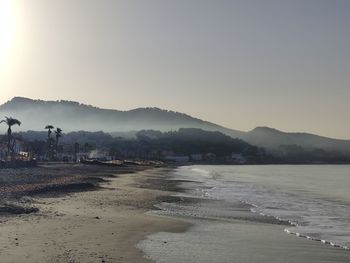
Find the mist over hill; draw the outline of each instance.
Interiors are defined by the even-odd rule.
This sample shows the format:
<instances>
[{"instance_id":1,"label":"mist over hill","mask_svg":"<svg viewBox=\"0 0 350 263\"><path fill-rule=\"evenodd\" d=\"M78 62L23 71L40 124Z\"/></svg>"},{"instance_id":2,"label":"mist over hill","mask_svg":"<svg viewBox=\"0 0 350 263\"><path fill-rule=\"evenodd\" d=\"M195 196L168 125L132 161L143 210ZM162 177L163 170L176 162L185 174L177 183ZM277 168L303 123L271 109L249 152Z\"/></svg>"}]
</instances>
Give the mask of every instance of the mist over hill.
<instances>
[{"instance_id":1,"label":"mist over hill","mask_svg":"<svg viewBox=\"0 0 350 263\"><path fill-rule=\"evenodd\" d=\"M70 101L52 101L34 100L20 97L16 97L0 106L0 116L11 116L19 119L24 123L17 129L22 131L33 130L42 130L47 124L51 124L59 126L66 132L83 130L88 131L92 131L117 132L122 133L147 129L163 131L177 130L180 128L199 128L210 131L220 131L233 137L237 137L241 136L242 132L228 129L224 127L192 117L182 113L154 108L139 108L127 111L103 109L92 106Z\"/></svg>"},{"instance_id":2,"label":"mist over hill","mask_svg":"<svg viewBox=\"0 0 350 263\"><path fill-rule=\"evenodd\" d=\"M250 143L254 145L258 145L267 149L277 151L285 151L287 146L300 146L307 150L322 149L327 151L338 152L350 155L350 140L343 140L330 138L312 134L308 133L292 132L283 132L279 130L267 127L258 127L244 134L243 139Z\"/></svg>"},{"instance_id":3,"label":"mist over hill","mask_svg":"<svg viewBox=\"0 0 350 263\"><path fill-rule=\"evenodd\" d=\"M234 138L239 138L253 145L262 147L271 152L281 155L287 155L291 153L295 155L301 155L306 151L322 150L332 152L350 155L350 140L339 140L306 133L289 133L266 127L258 127L249 132L245 132L231 129L187 115L187 114L155 108L138 108L133 110L125 111L103 109L92 106L70 101L50 101L36 100L20 97L16 97L0 106L0 116L10 116L20 119L23 124L19 127L15 127L16 131L25 131L29 130L40 131L48 124L52 124L63 129L64 132L81 131L102 131L110 133L115 136L127 137L135 135L137 131L144 130L158 130L163 132L185 128L197 128L209 131L219 131ZM6 128L5 125L0 125L1 132L5 132Z\"/></svg>"}]
</instances>

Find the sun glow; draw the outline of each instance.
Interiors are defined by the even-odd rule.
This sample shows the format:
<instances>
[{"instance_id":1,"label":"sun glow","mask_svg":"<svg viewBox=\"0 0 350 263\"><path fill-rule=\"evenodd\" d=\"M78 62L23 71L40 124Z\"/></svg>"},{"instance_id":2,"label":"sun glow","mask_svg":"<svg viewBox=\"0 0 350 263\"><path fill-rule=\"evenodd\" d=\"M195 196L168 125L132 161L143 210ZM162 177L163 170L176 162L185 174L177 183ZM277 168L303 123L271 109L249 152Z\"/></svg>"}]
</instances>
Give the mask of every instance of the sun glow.
<instances>
[{"instance_id":1,"label":"sun glow","mask_svg":"<svg viewBox=\"0 0 350 263\"><path fill-rule=\"evenodd\" d=\"M10 52L12 44L13 44L15 27L14 14L13 1L9 0L0 0L0 65L1 65L6 62L6 60Z\"/></svg>"}]
</instances>

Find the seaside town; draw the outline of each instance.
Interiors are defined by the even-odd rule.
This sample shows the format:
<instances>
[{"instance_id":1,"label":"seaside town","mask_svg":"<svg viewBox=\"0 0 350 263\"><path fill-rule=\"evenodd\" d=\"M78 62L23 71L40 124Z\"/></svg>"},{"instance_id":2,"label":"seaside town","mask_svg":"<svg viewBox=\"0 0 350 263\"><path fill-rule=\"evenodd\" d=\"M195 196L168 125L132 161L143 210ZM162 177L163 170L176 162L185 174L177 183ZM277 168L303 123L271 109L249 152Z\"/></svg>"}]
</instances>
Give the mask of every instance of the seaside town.
<instances>
[{"instance_id":1,"label":"seaside town","mask_svg":"<svg viewBox=\"0 0 350 263\"><path fill-rule=\"evenodd\" d=\"M72 131L66 132L58 125L49 124L34 130L24 131L19 129L22 124L21 120L11 117L5 117L0 124L6 128L6 133L0 136L0 158L2 167L11 167L32 166L38 163L76 163L109 165L138 164L230 164L238 165L247 164L295 164L350 163L350 157L338 151L328 151L316 148L309 149L294 145L281 145L274 150L270 150L250 144L240 139L229 136L217 131L210 131L197 128L181 128L175 131L140 130L121 134L116 134L99 131Z\"/></svg>"},{"instance_id":2,"label":"seaside town","mask_svg":"<svg viewBox=\"0 0 350 263\"><path fill-rule=\"evenodd\" d=\"M33 165L37 162L55 162L78 163L110 164L119 165L125 163L165 162L172 163L209 163L226 162L239 164L243 164L258 157L264 156L264 151L255 147L250 146L244 142L236 141L222 134L215 134L223 140L223 144L228 142L226 149L215 150L210 144L210 137L212 133L197 129L181 129L176 133L174 133L169 136L164 136L161 132L153 131L141 131L136 134L136 138L132 139L114 138L108 134L101 132L81 132L64 134L62 129L51 124L43 127L43 131L39 132L30 131L26 132L15 132L16 126L21 126L21 121L11 117L6 117L0 123L7 126L7 133L1 136L0 151L0 157L2 162L2 166L22 166ZM193 133L205 136L198 142L203 145L197 147L188 145L182 138L183 145L178 145L178 140L174 139L175 136L180 135L184 137L189 136L196 142L193 136ZM230 145L233 141L236 145ZM215 142L213 145L221 143ZM212 152L208 149L214 149ZM163 140L163 144L159 142Z\"/></svg>"}]
</instances>

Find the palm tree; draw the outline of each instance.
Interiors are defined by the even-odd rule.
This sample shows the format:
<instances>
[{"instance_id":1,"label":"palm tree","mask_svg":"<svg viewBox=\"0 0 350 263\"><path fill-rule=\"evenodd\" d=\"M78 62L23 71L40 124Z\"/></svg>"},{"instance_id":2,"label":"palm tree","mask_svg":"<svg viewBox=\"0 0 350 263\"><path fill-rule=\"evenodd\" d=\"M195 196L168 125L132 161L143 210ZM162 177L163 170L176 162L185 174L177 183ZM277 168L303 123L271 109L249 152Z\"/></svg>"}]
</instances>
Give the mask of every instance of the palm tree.
<instances>
[{"instance_id":1,"label":"palm tree","mask_svg":"<svg viewBox=\"0 0 350 263\"><path fill-rule=\"evenodd\" d=\"M44 128L47 129L48 129L48 140L50 140L51 139L52 129L54 129L54 126L50 125L48 125Z\"/></svg>"},{"instance_id":2,"label":"palm tree","mask_svg":"<svg viewBox=\"0 0 350 263\"><path fill-rule=\"evenodd\" d=\"M47 145L48 148L47 155L51 160L53 157L53 153L54 155L53 150L54 152L53 145L53 139L51 138L52 130L53 128L54 130L54 126L52 125L48 125L44 128L48 130L48 134Z\"/></svg>"},{"instance_id":3,"label":"palm tree","mask_svg":"<svg viewBox=\"0 0 350 263\"><path fill-rule=\"evenodd\" d=\"M57 129L53 132L55 132L56 139L55 143L56 143L55 147L56 145L56 155L58 152L58 148L59 138L62 137L62 129L60 128L55 128Z\"/></svg>"},{"instance_id":4,"label":"palm tree","mask_svg":"<svg viewBox=\"0 0 350 263\"><path fill-rule=\"evenodd\" d=\"M18 120L11 117L5 117L5 119L0 121L0 123L6 123L8 125L7 136L7 154L13 153L14 151L13 147L11 143L12 139L12 126L16 125L20 126L21 125L21 121Z\"/></svg>"}]
</instances>

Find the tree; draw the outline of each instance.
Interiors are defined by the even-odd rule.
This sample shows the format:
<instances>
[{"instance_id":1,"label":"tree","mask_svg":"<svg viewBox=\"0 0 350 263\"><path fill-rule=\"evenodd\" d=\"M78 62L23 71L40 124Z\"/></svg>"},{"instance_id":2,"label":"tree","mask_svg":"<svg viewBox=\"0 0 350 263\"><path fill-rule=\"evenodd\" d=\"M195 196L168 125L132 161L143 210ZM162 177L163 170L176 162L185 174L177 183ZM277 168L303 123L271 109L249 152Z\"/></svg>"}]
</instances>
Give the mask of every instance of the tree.
<instances>
[{"instance_id":1,"label":"tree","mask_svg":"<svg viewBox=\"0 0 350 263\"><path fill-rule=\"evenodd\" d=\"M48 130L48 141L51 139L52 129L54 129L54 126L50 125L48 125L44 128Z\"/></svg>"},{"instance_id":2,"label":"tree","mask_svg":"<svg viewBox=\"0 0 350 263\"><path fill-rule=\"evenodd\" d=\"M77 141L74 145L74 159L75 157L74 162L77 162L78 160L78 154L80 151L80 145Z\"/></svg>"},{"instance_id":3,"label":"tree","mask_svg":"<svg viewBox=\"0 0 350 263\"><path fill-rule=\"evenodd\" d=\"M14 118L10 117L5 117L5 119L0 122L1 123L5 123L8 125L7 136L7 152L8 156L11 152L12 155L14 152L14 144L12 144L12 126L16 125L20 126L22 122Z\"/></svg>"},{"instance_id":4,"label":"tree","mask_svg":"<svg viewBox=\"0 0 350 263\"><path fill-rule=\"evenodd\" d=\"M48 130L48 135L47 144L48 148L47 155L49 159L52 159L54 154L54 148L53 150L54 145L53 144L54 142L52 138L51 139L52 129L54 129L54 126L50 125L48 125L44 128Z\"/></svg>"},{"instance_id":5,"label":"tree","mask_svg":"<svg viewBox=\"0 0 350 263\"><path fill-rule=\"evenodd\" d=\"M56 139L55 143L56 149L56 155L58 152L58 148L59 138L62 137L62 129L60 128L56 128L55 132L54 130Z\"/></svg>"}]
</instances>

